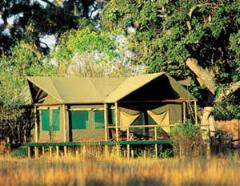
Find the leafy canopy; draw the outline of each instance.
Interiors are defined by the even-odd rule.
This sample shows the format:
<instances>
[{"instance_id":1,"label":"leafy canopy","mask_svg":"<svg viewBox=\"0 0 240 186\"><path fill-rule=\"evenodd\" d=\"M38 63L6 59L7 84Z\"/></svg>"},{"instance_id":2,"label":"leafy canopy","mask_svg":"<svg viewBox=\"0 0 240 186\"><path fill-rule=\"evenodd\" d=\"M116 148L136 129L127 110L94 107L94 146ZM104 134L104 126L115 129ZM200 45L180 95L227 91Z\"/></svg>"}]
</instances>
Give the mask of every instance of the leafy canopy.
<instances>
[{"instance_id":1,"label":"leafy canopy","mask_svg":"<svg viewBox=\"0 0 240 186\"><path fill-rule=\"evenodd\" d=\"M61 38L60 42L56 48L52 53L52 57L54 57L62 62L67 61L74 57L75 54L82 54L88 52L86 53L96 52L104 54L106 58L110 60L114 57L116 56L115 46L114 45L114 41L110 39L110 33L106 32L103 32L99 30L93 29L90 27L85 27L87 28L73 30L66 32Z\"/></svg>"},{"instance_id":2,"label":"leafy canopy","mask_svg":"<svg viewBox=\"0 0 240 186\"><path fill-rule=\"evenodd\" d=\"M34 75L44 75L56 73L55 72L51 65L42 62L43 56L38 50L34 50L34 47L28 43L21 41L16 46L12 48L9 54L5 54L1 56L0 61L1 61L0 66L0 102L2 106L9 109L20 106L21 104L25 104L24 102L27 95L25 94L26 90L24 90L26 87L26 77Z\"/></svg>"},{"instance_id":3,"label":"leafy canopy","mask_svg":"<svg viewBox=\"0 0 240 186\"><path fill-rule=\"evenodd\" d=\"M209 104L209 100L205 97L209 97L209 93L206 89L198 83L197 78L186 65L185 61L191 57L197 59L200 66L208 69L213 74L219 89L226 87L231 83L240 80L239 71L239 50L240 2L236 0L232 1L219 0L212 2L203 0L199 1L195 0L183 1L148 1L140 0L136 1L126 0L111 0L106 6L103 12L102 19L102 26L106 29L113 31L117 29L125 30L127 35L127 30L130 26L136 30L135 35L132 39L132 46L138 57L138 61L145 64L148 68L148 72L154 72L165 71L178 79L183 79L189 76L193 78L194 82L190 88L193 94L202 100L208 100L203 104Z\"/></svg>"}]
</instances>

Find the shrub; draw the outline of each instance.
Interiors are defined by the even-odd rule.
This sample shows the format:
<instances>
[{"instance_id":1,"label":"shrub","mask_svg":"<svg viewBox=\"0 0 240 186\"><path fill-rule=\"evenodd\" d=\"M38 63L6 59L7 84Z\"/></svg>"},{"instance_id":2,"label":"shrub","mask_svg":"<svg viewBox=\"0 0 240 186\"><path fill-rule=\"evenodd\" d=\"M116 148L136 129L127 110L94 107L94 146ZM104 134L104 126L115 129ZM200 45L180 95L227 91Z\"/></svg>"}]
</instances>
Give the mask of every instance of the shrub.
<instances>
[{"instance_id":1,"label":"shrub","mask_svg":"<svg viewBox=\"0 0 240 186\"><path fill-rule=\"evenodd\" d=\"M193 157L194 156L198 156L202 154L204 144L201 136L201 132L199 127L195 125L190 121L189 120L184 123L181 123L174 127L170 134L170 139L171 139L175 154L179 155L180 157L185 156Z\"/></svg>"},{"instance_id":2,"label":"shrub","mask_svg":"<svg viewBox=\"0 0 240 186\"><path fill-rule=\"evenodd\" d=\"M240 119L240 110L239 101L240 101L238 97L232 95L227 98L226 98L221 102L218 103L214 105L214 113L215 119L220 120L227 120L236 119Z\"/></svg>"}]
</instances>

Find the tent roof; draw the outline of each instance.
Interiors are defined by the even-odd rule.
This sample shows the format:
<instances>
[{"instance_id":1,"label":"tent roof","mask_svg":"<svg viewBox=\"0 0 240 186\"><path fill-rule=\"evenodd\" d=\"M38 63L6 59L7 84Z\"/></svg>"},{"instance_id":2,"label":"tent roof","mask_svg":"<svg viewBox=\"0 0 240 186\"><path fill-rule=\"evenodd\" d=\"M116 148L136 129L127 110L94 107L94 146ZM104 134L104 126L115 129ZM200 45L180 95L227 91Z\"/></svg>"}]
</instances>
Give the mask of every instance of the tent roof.
<instances>
[{"instance_id":1,"label":"tent roof","mask_svg":"<svg viewBox=\"0 0 240 186\"><path fill-rule=\"evenodd\" d=\"M126 78L91 78L69 77L28 77L28 81L47 93L49 95L56 99L60 103L97 103L103 103L105 98Z\"/></svg>"},{"instance_id":2,"label":"tent roof","mask_svg":"<svg viewBox=\"0 0 240 186\"><path fill-rule=\"evenodd\" d=\"M126 96L138 89L142 87L153 80L159 77L164 75L168 77L170 83L174 90L178 93L181 98L191 100L195 99L191 94L171 77L164 73L155 73L153 74L148 74L131 77L115 78L92 78L70 77L28 77L28 82L36 87L41 90L42 90L55 99L59 103L71 104L102 103L111 103L116 102Z\"/></svg>"},{"instance_id":3,"label":"tent roof","mask_svg":"<svg viewBox=\"0 0 240 186\"><path fill-rule=\"evenodd\" d=\"M170 84L174 90L182 99L189 100L195 100L195 99L184 87L180 85L177 81L167 74L163 72L159 73L147 74L136 76L130 77L128 78L115 89L105 100L106 103L110 103L115 102L121 99L138 89L149 83L157 78L162 76L166 76L168 79Z\"/></svg>"}]
</instances>

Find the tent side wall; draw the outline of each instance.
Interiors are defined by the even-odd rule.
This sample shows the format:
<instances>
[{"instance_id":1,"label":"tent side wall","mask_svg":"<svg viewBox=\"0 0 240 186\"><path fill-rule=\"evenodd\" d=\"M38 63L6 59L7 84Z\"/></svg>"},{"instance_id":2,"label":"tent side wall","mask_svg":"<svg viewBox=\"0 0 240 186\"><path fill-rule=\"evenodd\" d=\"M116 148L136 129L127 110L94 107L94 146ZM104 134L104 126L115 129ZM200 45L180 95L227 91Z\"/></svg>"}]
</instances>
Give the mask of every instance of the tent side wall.
<instances>
[{"instance_id":1,"label":"tent side wall","mask_svg":"<svg viewBox=\"0 0 240 186\"><path fill-rule=\"evenodd\" d=\"M39 106L38 109L38 114L39 134L38 141L41 142L63 142L64 140L64 135L63 116L62 118L63 111L60 106Z\"/></svg>"},{"instance_id":2,"label":"tent side wall","mask_svg":"<svg viewBox=\"0 0 240 186\"><path fill-rule=\"evenodd\" d=\"M183 122L183 111L182 104L178 103L174 103L176 104L168 104L169 110L169 112L170 124L174 124Z\"/></svg>"},{"instance_id":3,"label":"tent side wall","mask_svg":"<svg viewBox=\"0 0 240 186\"><path fill-rule=\"evenodd\" d=\"M125 130L129 127L131 127L136 130L146 130L143 128L135 128L134 125L157 125L162 128L165 132L169 133L170 131L170 125L173 125L177 123L181 123L183 120L183 113L182 104L180 103L168 103L164 104L158 103L159 104L154 103L150 104L150 103L147 105L143 103L141 104L136 104L130 103L132 104L125 104L120 106L119 109L119 120L120 128L121 130Z\"/></svg>"},{"instance_id":4,"label":"tent side wall","mask_svg":"<svg viewBox=\"0 0 240 186\"><path fill-rule=\"evenodd\" d=\"M64 135L67 135L67 141L77 142L82 141L98 141L104 140L105 136L104 121L104 110L103 105L70 105L63 115L64 111L60 105L58 106L38 106L38 116L39 133L38 142L64 142ZM67 126L67 131L64 130L63 116L65 116L65 122Z\"/></svg>"},{"instance_id":5,"label":"tent side wall","mask_svg":"<svg viewBox=\"0 0 240 186\"><path fill-rule=\"evenodd\" d=\"M69 118L69 135L70 141L76 142L81 141L103 141L105 137L104 120L104 106L102 105L70 105L69 108L68 112Z\"/></svg>"}]
</instances>

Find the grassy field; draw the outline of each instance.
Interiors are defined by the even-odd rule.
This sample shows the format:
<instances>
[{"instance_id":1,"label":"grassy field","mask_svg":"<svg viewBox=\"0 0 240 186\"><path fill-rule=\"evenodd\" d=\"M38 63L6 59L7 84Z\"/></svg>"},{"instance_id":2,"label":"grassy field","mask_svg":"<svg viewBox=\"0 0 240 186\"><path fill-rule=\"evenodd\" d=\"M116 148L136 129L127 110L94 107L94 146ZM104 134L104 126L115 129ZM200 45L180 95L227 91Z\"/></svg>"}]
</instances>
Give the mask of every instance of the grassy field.
<instances>
[{"instance_id":1,"label":"grassy field","mask_svg":"<svg viewBox=\"0 0 240 186\"><path fill-rule=\"evenodd\" d=\"M160 160L152 159L132 159L128 160L112 158L108 159L88 158L87 159L70 157L60 158L48 158L44 157L35 160L10 158L2 158L0 160L0 186L14 185L89 185L93 186L114 185L138 186L147 185L151 186L160 185L239 185L240 158L218 159L217 158L208 160L204 159L164 159Z\"/></svg>"}]
</instances>

